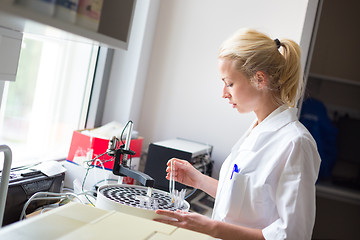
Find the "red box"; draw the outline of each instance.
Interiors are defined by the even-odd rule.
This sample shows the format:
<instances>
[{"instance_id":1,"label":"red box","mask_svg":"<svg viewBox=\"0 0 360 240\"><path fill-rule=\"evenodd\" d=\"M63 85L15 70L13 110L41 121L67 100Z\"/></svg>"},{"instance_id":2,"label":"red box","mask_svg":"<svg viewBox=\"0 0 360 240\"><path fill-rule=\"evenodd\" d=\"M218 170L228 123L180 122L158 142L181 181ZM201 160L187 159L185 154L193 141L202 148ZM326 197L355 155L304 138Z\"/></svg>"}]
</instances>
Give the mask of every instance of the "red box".
<instances>
[{"instance_id":1,"label":"red box","mask_svg":"<svg viewBox=\"0 0 360 240\"><path fill-rule=\"evenodd\" d=\"M81 131L74 131L73 134L69 152L68 155L67 160L77 163L73 158L80 157L88 157L85 159L92 159L106 152L108 147L109 140L86 135L81 133ZM130 149L136 153L131 158L140 158L143 140L140 136L139 138L131 140L130 145ZM113 170L114 161L114 157L109 156L105 154L98 159L103 162L104 168L109 170ZM128 184L133 183L133 179L125 176L123 182ZM91 156L86 156L89 154ZM112 159L112 161L107 161Z\"/></svg>"}]
</instances>

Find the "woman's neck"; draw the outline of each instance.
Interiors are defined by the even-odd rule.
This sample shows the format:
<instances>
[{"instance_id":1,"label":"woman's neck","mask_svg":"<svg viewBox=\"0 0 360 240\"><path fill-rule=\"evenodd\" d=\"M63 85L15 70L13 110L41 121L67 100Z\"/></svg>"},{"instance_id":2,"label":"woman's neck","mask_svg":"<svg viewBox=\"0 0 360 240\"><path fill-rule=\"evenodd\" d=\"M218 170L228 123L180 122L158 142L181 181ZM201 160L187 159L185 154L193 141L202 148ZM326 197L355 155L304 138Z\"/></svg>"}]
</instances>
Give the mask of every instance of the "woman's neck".
<instances>
[{"instance_id":1,"label":"woman's neck","mask_svg":"<svg viewBox=\"0 0 360 240\"><path fill-rule=\"evenodd\" d=\"M254 126L255 127L259 124L268 116L280 106L274 104L271 102L269 103L265 104L258 109L254 111L256 115L258 120Z\"/></svg>"}]
</instances>

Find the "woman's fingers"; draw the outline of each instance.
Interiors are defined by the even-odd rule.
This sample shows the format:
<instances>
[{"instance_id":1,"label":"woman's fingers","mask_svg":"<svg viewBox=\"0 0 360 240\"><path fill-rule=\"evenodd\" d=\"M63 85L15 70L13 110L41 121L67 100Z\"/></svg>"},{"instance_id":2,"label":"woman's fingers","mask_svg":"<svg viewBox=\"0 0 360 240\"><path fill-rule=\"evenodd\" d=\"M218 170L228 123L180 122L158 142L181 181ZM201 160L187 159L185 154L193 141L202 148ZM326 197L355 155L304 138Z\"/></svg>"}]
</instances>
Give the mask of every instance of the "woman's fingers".
<instances>
[{"instance_id":1,"label":"woman's fingers","mask_svg":"<svg viewBox=\"0 0 360 240\"><path fill-rule=\"evenodd\" d=\"M159 209L154 212L157 213L157 214L167 216L173 218L177 218L175 217L179 215L179 214L173 211L167 210Z\"/></svg>"},{"instance_id":2,"label":"woman's fingers","mask_svg":"<svg viewBox=\"0 0 360 240\"><path fill-rule=\"evenodd\" d=\"M172 158L168 160L167 165L169 167L171 166L171 162L178 164L187 164L188 162L189 161L179 159L177 158Z\"/></svg>"},{"instance_id":3,"label":"woman's fingers","mask_svg":"<svg viewBox=\"0 0 360 240\"><path fill-rule=\"evenodd\" d=\"M181 214L173 211L165 210L163 210L159 209L154 212L160 215L168 217L169 218L157 218L153 220L159 222L160 222L176 226L178 226L179 220L181 218Z\"/></svg>"},{"instance_id":4,"label":"woman's fingers","mask_svg":"<svg viewBox=\"0 0 360 240\"><path fill-rule=\"evenodd\" d=\"M192 230L196 230L195 225L197 226L203 219L205 222L204 218L199 218L199 213L198 215L184 211L178 210L177 211L161 210L160 209L155 211L157 214L162 215L168 217L166 218L153 219L156 221L168 224L175 226L184 228Z\"/></svg>"},{"instance_id":5,"label":"woman's fingers","mask_svg":"<svg viewBox=\"0 0 360 240\"><path fill-rule=\"evenodd\" d=\"M168 160L167 165L169 168L171 165L172 160L174 163L176 160L176 158L172 158Z\"/></svg>"}]
</instances>

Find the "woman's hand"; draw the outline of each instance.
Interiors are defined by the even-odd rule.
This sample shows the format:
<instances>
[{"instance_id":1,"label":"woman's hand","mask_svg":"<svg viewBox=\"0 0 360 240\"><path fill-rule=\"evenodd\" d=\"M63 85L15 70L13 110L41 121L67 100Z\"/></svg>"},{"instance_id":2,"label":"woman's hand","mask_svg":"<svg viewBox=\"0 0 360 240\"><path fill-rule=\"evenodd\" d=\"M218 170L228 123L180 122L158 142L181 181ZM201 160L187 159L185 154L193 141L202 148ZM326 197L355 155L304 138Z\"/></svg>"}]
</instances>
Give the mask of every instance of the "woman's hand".
<instances>
[{"instance_id":1,"label":"woman's hand","mask_svg":"<svg viewBox=\"0 0 360 240\"><path fill-rule=\"evenodd\" d=\"M171 162L173 162L173 166L175 170L175 181L179 182L185 185L198 189L200 189L209 194L210 196L215 197L217 189L218 184L218 180L215 179L203 174L198 170L193 167L188 161L182 160L176 158L172 158L167 162L167 166L166 173L167 171L166 179L170 180Z\"/></svg>"},{"instance_id":2,"label":"woman's hand","mask_svg":"<svg viewBox=\"0 0 360 240\"><path fill-rule=\"evenodd\" d=\"M166 173L167 171L166 179L170 181L171 163L175 170L175 181L182 183L182 184L196 188L200 188L201 179L203 174L192 166L188 161L182 160L176 158L172 158L167 162L167 166Z\"/></svg>"},{"instance_id":3,"label":"woman's hand","mask_svg":"<svg viewBox=\"0 0 360 240\"><path fill-rule=\"evenodd\" d=\"M156 210L156 213L160 215L166 216L172 218L170 219L153 219L156 221L172 225L178 227L179 227L206 234L211 234L212 226L214 222L214 221L207 217L203 215L197 213L191 212L187 212L179 210L175 211L163 210L158 209L160 210Z\"/></svg>"},{"instance_id":4,"label":"woman's hand","mask_svg":"<svg viewBox=\"0 0 360 240\"><path fill-rule=\"evenodd\" d=\"M176 227L184 228L190 230L198 232L209 235L213 237L218 238L225 240L235 240L239 239L244 240L248 239L251 240L265 240L261 229L250 228L228 223L213 220L203 215L197 213L191 212L186 212L179 210L175 211L163 210L159 210L155 210L157 214L169 217L171 219L154 219L154 221L160 222L172 225Z\"/></svg>"}]
</instances>

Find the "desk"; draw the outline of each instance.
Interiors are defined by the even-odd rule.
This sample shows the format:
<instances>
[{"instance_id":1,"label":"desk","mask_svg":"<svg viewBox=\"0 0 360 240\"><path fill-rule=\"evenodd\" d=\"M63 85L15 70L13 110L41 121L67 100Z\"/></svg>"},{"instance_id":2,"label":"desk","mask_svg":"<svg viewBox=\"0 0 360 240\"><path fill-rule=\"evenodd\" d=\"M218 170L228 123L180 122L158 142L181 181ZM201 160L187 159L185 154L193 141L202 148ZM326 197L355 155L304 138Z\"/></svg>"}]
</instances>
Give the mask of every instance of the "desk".
<instances>
[{"instance_id":1,"label":"desk","mask_svg":"<svg viewBox=\"0 0 360 240\"><path fill-rule=\"evenodd\" d=\"M203 240L214 239L209 236L188 230L157 222L147 219L119 212L100 209L90 206L77 203L69 203L69 204L30 218L23 221L12 224L5 227L0 230L0 239L15 239L19 240L24 239L28 240L55 239L59 239L63 240L74 239L78 240L83 239L89 240L94 239L98 240L111 239L127 239L136 240L145 239L149 240L182 239L196 239Z\"/></svg>"}]
</instances>

